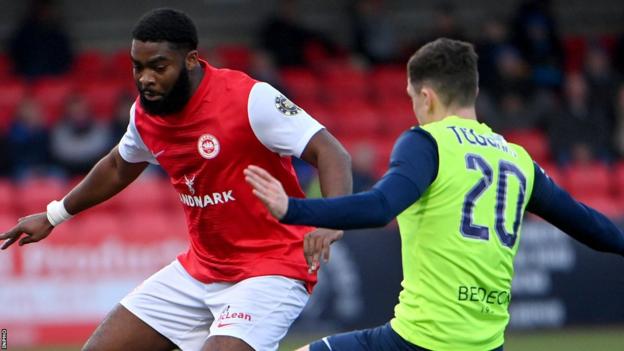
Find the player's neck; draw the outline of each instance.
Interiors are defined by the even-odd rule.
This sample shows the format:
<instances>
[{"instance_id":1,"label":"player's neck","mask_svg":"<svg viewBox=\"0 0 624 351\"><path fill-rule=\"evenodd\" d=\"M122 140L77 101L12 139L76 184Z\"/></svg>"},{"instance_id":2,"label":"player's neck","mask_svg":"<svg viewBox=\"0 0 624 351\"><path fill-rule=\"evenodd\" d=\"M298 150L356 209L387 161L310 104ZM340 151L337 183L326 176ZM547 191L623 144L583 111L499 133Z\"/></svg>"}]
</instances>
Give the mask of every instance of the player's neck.
<instances>
[{"instance_id":1,"label":"player's neck","mask_svg":"<svg viewBox=\"0 0 624 351\"><path fill-rule=\"evenodd\" d=\"M460 118L473 120L477 121L476 111L474 106L467 107L452 107L441 109L433 116L433 121L437 121L442 120L450 116L455 116Z\"/></svg>"},{"instance_id":2,"label":"player's neck","mask_svg":"<svg viewBox=\"0 0 624 351\"><path fill-rule=\"evenodd\" d=\"M194 69L191 70L189 76L190 76L191 86L191 95L193 95L196 91L201 83L202 80L204 75L204 69L201 65L197 65Z\"/></svg>"}]
</instances>

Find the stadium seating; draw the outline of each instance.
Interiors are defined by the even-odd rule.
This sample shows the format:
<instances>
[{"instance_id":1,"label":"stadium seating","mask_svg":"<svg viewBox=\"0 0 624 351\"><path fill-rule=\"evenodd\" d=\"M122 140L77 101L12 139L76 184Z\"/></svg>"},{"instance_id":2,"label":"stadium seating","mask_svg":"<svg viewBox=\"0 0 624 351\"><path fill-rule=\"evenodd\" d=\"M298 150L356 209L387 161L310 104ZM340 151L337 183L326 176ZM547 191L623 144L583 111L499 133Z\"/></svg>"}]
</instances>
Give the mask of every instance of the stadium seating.
<instances>
[{"instance_id":1,"label":"stadium seating","mask_svg":"<svg viewBox=\"0 0 624 351\"><path fill-rule=\"evenodd\" d=\"M47 204L54 199L60 199L66 194L66 188L64 183L56 178L51 177L47 178L29 178L17 184L14 190L17 195L13 198L15 202L15 208L19 215L23 215L45 211Z\"/></svg>"},{"instance_id":2,"label":"stadium seating","mask_svg":"<svg viewBox=\"0 0 624 351\"><path fill-rule=\"evenodd\" d=\"M240 45L222 45L215 48L215 53L220 60L223 66L232 69L246 71L250 68L252 60L252 52L248 46Z\"/></svg>"},{"instance_id":3,"label":"stadium seating","mask_svg":"<svg viewBox=\"0 0 624 351\"><path fill-rule=\"evenodd\" d=\"M87 81L104 78L107 74L108 62L108 56L98 51L83 51L77 55L73 65L71 74L73 79L80 82L83 81Z\"/></svg>"},{"instance_id":4,"label":"stadium seating","mask_svg":"<svg viewBox=\"0 0 624 351\"><path fill-rule=\"evenodd\" d=\"M592 194L588 193L583 195L578 196L577 199L583 203L599 211L609 217L614 218L621 216L624 210L624 206L614 197L608 194Z\"/></svg>"},{"instance_id":5,"label":"stadium seating","mask_svg":"<svg viewBox=\"0 0 624 351\"><path fill-rule=\"evenodd\" d=\"M517 130L505 133L504 136L507 141L518 144L524 147L535 161L541 164L550 160L550 149L546 135L542 131L534 129L529 129L525 130Z\"/></svg>"},{"instance_id":6,"label":"stadium seating","mask_svg":"<svg viewBox=\"0 0 624 351\"><path fill-rule=\"evenodd\" d=\"M323 91L325 95L326 100L334 104L338 104L350 100L368 101L369 95L369 90L370 86L366 72L363 70L355 68L350 65L336 63L326 68L322 77L324 87Z\"/></svg>"},{"instance_id":7,"label":"stadium seating","mask_svg":"<svg viewBox=\"0 0 624 351\"><path fill-rule=\"evenodd\" d=\"M80 89L81 94L88 102L92 112L97 119L114 119L117 111L117 105L121 94L127 91L123 85L122 86L118 80L101 80L91 82L82 86Z\"/></svg>"},{"instance_id":8,"label":"stadium seating","mask_svg":"<svg viewBox=\"0 0 624 351\"><path fill-rule=\"evenodd\" d=\"M58 78L44 78L35 82L32 89L32 96L40 105L48 125L53 125L58 119L62 117L67 102L69 98L75 91L73 81L65 77L60 77Z\"/></svg>"},{"instance_id":9,"label":"stadium seating","mask_svg":"<svg viewBox=\"0 0 624 351\"><path fill-rule=\"evenodd\" d=\"M328 106L329 110L339 122L337 126L338 132L342 134L349 133L350 135L368 138L374 137L379 134L381 130L382 121L373 105L370 104L364 100L354 99L335 101Z\"/></svg>"},{"instance_id":10,"label":"stadium seating","mask_svg":"<svg viewBox=\"0 0 624 351\"><path fill-rule=\"evenodd\" d=\"M586 165L581 165L575 164L570 166L564 170L564 174L567 179L567 184L570 191L574 196L581 197L586 197L590 196L595 197L611 196L611 179L609 167L601 163L593 163Z\"/></svg>"},{"instance_id":11,"label":"stadium seating","mask_svg":"<svg viewBox=\"0 0 624 351\"><path fill-rule=\"evenodd\" d=\"M13 214L14 210L15 193L13 184L10 180L6 179L0 179L0 213L8 214L9 213Z\"/></svg>"},{"instance_id":12,"label":"stadium seating","mask_svg":"<svg viewBox=\"0 0 624 351\"><path fill-rule=\"evenodd\" d=\"M281 71L281 78L287 90L286 92L292 100L293 99L297 104L301 100L315 100L319 99L321 90L320 83L315 75L307 69L290 68L292 69L285 69Z\"/></svg>"},{"instance_id":13,"label":"stadium seating","mask_svg":"<svg viewBox=\"0 0 624 351\"><path fill-rule=\"evenodd\" d=\"M128 49L122 49L112 54L108 60L107 72L111 75L106 78L118 80L123 83L130 84L130 88L134 86L134 84L132 76L133 68L131 59L130 54Z\"/></svg>"},{"instance_id":14,"label":"stadium seating","mask_svg":"<svg viewBox=\"0 0 624 351\"><path fill-rule=\"evenodd\" d=\"M382 100L389 99L393 99L398 97L407 98L406 88L407 84L406 72L404 67L400 66L388 65L390 66L379 66L373 69L371 76L372 87L375 93L374 94L375 98Z\"/></svg>"},{"instance_id":15,"label":"stadium seating","mask_svg":"<svg viewBox=\"0 0 624 351\"><path fill-rule=\"evenodd\" d=\"M12 69L12 65L11 61L7 55L2 53L0 53L0 80L4 81L5 80L10 79L11 75L13 74Z\"/></svg>"},{"instance_id":16,"label":"stadium seating","mask_svg":"<svg viewBox=\"0 0 624 351\"><path fill-rule=\"evenodd\" d=\"M623 210L624 210L624 161L621 161L615 165L611 174L612 185L612 190Z\"/></svg>"},{"instance_id":17,"label":"stadium seating","mask_svg":"<svg viewBox=\"0 0 624 351\"><path fill-rule=\"evenodd\" d=\"M0 85L0 129L4 129L9 125L16 110L22 100L26 95L28 91L28 88L26 83L20 80L15 79L11 79L2 82Z\"/></svg>"},{"instance_id":18,"label":"stadium seating","mask_svg":"<svg viewBox=\"0 0 624 351\"><path fill-rule=\"evenodd\" d=\"M148 210L156 211L165 209L170 205L166 204L172 199L165 194L172 191L171 186L169 182L158 177L146 175L142 177L133 183L115 197L121 211L126 211L131 212L140 209L141 211ZM179 200L175 199L176 207Z\"/></svg>"}]
</instances>

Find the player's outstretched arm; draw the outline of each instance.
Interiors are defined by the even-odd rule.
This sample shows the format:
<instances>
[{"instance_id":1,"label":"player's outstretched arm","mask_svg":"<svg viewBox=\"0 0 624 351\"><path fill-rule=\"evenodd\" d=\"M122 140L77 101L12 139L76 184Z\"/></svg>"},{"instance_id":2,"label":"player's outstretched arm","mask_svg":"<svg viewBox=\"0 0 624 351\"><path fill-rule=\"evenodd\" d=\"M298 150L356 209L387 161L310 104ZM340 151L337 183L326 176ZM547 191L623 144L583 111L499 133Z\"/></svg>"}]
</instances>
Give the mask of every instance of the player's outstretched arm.
<instances>
[{"instance_id":1,"label":"player's outstretched arm","mask_svg":"<svg viewBox=\"0 0 624 351\"><path fill-rule=\"evenodd\" d=\"M2 251L19 240L19 246L42 240L50 234L54 227L73 215L98 204L108 199L123 189L140 175L147 166L147 162L135 163L129 163L122 159L116 146L111 152L97 163L81 183L76 186L63 200L50 203L46 212L37 213L19 219L18 224L6 232L0 235L0 240L6 240L1 247Z\"/></svg>"},{"instance_id":2,"label":"player's outstretched arm","mask_svg":"<svg viewBox=\"0 0 624 351\"><path fill-rule=\"evenodd\" d=\"M540 167L536 163L534 186L527 210L532 213L536 214L585 245L599 251L608 252L624 255L624 234L614 223L601 213L575 200L567 192L556 185L550 178L545 175Z\"/></svg>"}]
</instances>

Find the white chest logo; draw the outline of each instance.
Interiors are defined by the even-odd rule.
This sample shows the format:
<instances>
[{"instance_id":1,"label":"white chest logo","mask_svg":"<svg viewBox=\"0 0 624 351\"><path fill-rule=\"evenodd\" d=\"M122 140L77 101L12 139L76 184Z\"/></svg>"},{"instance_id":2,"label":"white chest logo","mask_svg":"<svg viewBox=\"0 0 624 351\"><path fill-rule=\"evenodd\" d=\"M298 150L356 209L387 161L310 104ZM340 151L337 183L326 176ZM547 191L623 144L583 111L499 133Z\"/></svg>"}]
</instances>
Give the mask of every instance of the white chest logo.
<instances>
[{"instance_id":1,"label":"white chest logo","mask_svg":"<svg viewBox=\"0 0 624 351\"><path fill-rule=\"evenodd\" d=\"M220 151L220 145L218 140L213 135L209 134L203 134L198 140L198 145L197 143L199 153L202 157L207 159L211 159L217 156Z\"/></svg>"},{"instance_id":2,"label":"white chest logo","mask_svg":"<svg viewBox=\"0 0 624 351\"><path fill-rule=\"evenodd\" d=\"M194 175L190 178L189 178L185 175L184 177L186 186L187 186L191 195L194 195L195 193L194 185L195 175Z\"/></svg>"}]
</instances>

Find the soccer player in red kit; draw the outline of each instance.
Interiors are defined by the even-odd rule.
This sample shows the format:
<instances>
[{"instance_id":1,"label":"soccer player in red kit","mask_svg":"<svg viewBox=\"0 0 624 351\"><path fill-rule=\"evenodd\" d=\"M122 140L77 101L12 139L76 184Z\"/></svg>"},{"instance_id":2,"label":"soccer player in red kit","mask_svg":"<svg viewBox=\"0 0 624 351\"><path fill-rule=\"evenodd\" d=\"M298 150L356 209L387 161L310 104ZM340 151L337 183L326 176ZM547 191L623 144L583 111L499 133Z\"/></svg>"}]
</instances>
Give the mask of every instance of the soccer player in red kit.
<instances>
[{"instance_id":1,"label":"soccer player in red kit","mask_svg":"<svg viewBox=\"0 0 624 351\"><path fill-rule=\"evenodd\" d=\"M151 163L160 164L167 173L184 207L190 240L189 249L126 296L105 319L86 343L84 350L170 350L177 347L183 350L276 350L291 324L300 313L316 280L316 275L310 272L303 251L304 235L319 235L323 229L286 226L275 220L248 189L243 176L243 169L250 164L260 165L280 179L289 195L303 197L290 161L291 156L300 157L318 168L324 196L336 196L351 192L350 159L343 147L315 120L268 84L256 81L241 72L214 68L198 57L196 28L191 19L183 13L172 9L158 9L145 14L134 28L131 52L134 76L140 94L130 112L129 127L118 146L94 166L85 179L60 201L52 201L45 212L24 217L16 226L0 236L4 249L19 240L20 245L36 242L48 236L55 226L84 210L105 201L126 187Z\"/></svg>"}]
</instances>

